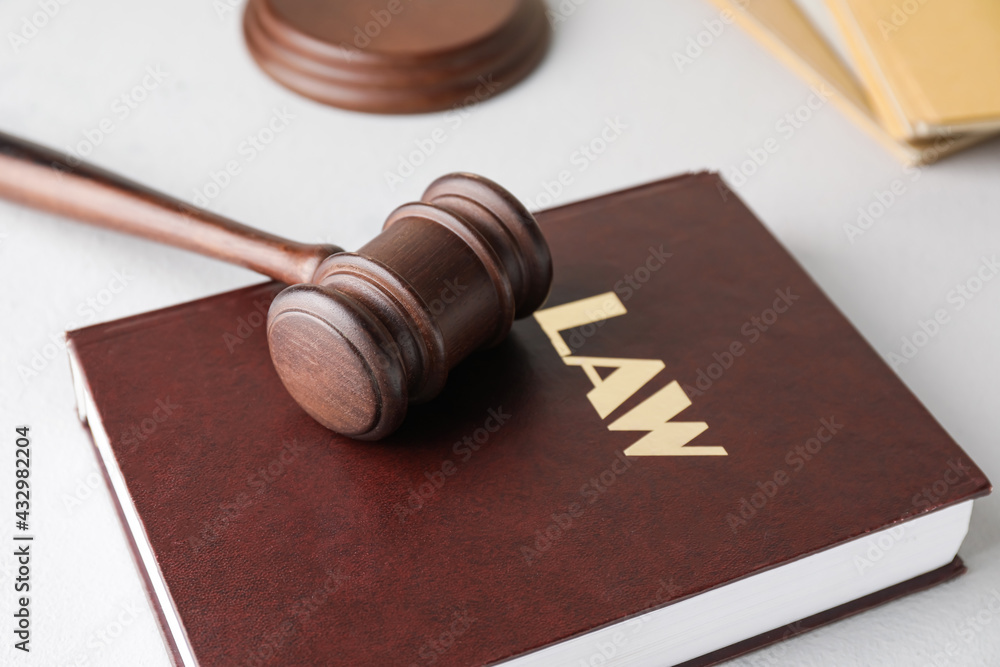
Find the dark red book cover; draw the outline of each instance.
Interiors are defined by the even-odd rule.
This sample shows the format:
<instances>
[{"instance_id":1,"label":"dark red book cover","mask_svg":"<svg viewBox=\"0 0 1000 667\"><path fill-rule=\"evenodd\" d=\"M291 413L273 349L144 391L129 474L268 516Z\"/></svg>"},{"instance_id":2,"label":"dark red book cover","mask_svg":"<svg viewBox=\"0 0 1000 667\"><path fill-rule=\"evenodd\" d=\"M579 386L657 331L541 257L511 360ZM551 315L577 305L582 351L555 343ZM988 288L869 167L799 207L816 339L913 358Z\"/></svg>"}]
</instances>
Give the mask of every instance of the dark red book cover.
<instances>
[{"instance_id":1,"label":"dark red book cover","mask_svg":"<svg viewBox=\"0 0 1000 667\"><path fill-rule=\"evenodd\" d=\"M131 536L143 564L173 650L188 644L201 665L489 665L522 655L989 492L990 483L779 244L715 175L696 173L544 212L538 216L553 251L556 285L539 316L518 322L506 343L470 358L454 370L442 397L412 409L403 429L379 444L354 442L332 434L306 416L286 393L271 366L264 328L267 306L281 285L261 285L67 334L77 365L110 443L103 460L125 517L134 508ZM724 649L690 664L718 661L954 575L962 569L958 560L936 572Z\"/></svg>"}]
</instances>

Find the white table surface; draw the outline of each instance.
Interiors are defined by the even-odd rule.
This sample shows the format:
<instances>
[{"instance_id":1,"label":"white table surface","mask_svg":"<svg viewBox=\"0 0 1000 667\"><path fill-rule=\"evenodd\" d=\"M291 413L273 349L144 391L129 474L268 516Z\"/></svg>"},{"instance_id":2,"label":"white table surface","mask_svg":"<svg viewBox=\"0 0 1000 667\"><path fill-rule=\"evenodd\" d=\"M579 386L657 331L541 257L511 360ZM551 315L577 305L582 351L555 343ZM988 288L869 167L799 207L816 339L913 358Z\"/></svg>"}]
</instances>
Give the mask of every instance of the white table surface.
<instances>
[{"instance_id":1,"label":"white table surface","mask_svg":"<svg viewBox=\"0 0 1000 667\"><path fill-rule=\"evenodd\" d=\"M692 64L679 72L673 57L718 14L705 0L585 0L558 26L552 51L540 70L516 89L469 111L456 128L455 116L377 117L332 110L298 97L265 78L248 57L240 31L241 8L219 14L229 0L126 1L72 0L15 52L9 36L39 9L39 0L6 0L0 7L0 129L61 149L77 144L107 116L115 123L88 159L188 201L230 160L239 160L243 170L209 205L213 210L290 237L356 247L376 233L389 209L418 196L430 179L452 170L481 171L533 203L561 170L572 169L573 181L556 200L564 203L690 170L715 169L727 175L772 136L780 149L737 191L880 353L889 354L940 308L949 309L950 321L898 374L993 480L1000 479L999 280L992 281L960 311L947 301L948 293L1000 249L1000 142L987 143L920 172L915 182L892 156L828 104L788 138L776 130L776 122L808 100L810 90L736 26L727 26ZM31 378L17 373L69 325L111 320L257 282L257 275L197 256L75 224L0 202L0 442L11 448L14 425L30 424L33 435L33 637L30 657L12 649L12 520L0 520L0 664L164 666L169 662L93 452L76 416L68 366L61 350ZM736 661L736 665L851 666L1000 665L1000 499L977 500L969 536L960 552L970 569L965 577ZM850 243L843 227L896 179L905 179L906 191L864 235ZM439 127L448 139L393 192L384 174ZM620 138L582 173L570 160L579 146L597 136L609 118L627 125ZM275 108L295 115L287 128L251 163L239 150L241 141L267 124ZM141 82L149 66L167 75L125 119L115 101ZM109 286L118 271L128 285L98 310L85 305ZM12 506L13 455L0 456L0 490Z\"/></svg>"}]
</instances>

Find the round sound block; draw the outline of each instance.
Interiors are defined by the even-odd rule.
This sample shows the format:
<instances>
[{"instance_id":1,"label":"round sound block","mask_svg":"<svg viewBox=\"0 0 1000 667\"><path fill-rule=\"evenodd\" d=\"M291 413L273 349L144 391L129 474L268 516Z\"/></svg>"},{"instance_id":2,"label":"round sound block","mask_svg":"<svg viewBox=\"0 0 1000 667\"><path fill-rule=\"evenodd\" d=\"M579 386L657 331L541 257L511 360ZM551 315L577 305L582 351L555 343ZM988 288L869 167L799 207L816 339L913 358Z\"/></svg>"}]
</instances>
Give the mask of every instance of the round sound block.
<instances>
[{"instance_id":1,"label":"round sound block","mask_svg":"<svg viewBox=\"0 0 1000 667\"><path fill-rule=\"evenodd\" d=\"M244 18L244 30L250 52L261 67L278 82L299 93L331 106L376 113L417 113L446 109L482 101L522 80L539 63L548 46L550 31L542 0L249 0Z\"/></svg>"}]
</instances>

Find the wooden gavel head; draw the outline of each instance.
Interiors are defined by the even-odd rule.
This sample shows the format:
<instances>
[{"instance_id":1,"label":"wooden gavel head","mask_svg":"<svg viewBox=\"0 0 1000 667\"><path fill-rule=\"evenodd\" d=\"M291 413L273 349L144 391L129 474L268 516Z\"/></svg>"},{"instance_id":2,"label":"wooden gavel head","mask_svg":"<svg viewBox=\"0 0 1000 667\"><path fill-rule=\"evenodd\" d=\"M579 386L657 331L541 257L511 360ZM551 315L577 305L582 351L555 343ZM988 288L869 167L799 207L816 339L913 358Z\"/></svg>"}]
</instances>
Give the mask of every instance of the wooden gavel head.
<instances>
[{"instance_id":1,"label":"wooden gavel head","mask_svg":"<svg viewBox=\"0 0 1000 667\"><path fill-rule=\"evenodd\" d=\"M510 193L487 179L469 174L453 174L434 181L420 202L404 205L390 215L380 235L353 254L334 246L301 244L239 223L165 195L111 173L0 132L0 197L111 229L126 232L250 268L292 285L275 297L268 316L268 340L275 369L293 398L315 419L332 430L357 439L376 440L394 431L403 420L409 403L428 400L440 392L452 367L477 349L499 343L508 334L514 318L530 315L547 297L553 276L549 249L533 217Z\"/></svg>"},{"instance_id":2,"label":"wooden gavel head","mask_svg":"<svg viewBox=\"0 0 1000 667\"><path fill-rule=\"evenodd\" d=\"M475 350L496 345L506 337L514 319L529 315L545 301L552 282L552 264L547 244L531 214L509 192L485 178L469 174L453 174L438 179L426 190L421 201L401 206L390 215L379 235L356 252L337 252L320 263L310 283L289 286L274 299L269 312L267 329L271 358L284 386L304 410L329 429L356 439L377 440L400 426L410 402L424 402L440 393L450 369Z\"/></svg>"}]
</instances>

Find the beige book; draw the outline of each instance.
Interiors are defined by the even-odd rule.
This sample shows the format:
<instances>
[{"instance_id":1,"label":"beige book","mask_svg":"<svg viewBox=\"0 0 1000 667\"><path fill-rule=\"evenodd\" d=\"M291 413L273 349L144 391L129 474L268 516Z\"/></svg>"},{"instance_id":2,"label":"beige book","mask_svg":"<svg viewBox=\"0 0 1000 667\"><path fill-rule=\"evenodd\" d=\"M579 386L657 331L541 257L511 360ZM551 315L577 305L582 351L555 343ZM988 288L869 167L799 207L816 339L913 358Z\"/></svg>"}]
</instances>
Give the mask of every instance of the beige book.
<instances>
[{"instance_id":1,"label":"beige book","mask_svg":"<svg viewBox=\"0 0 1000 667\"><path fill-rule=\"evenodd\" d=\"M949 133L933 138L909 140L896 139L881 125L863 87L794 0L711 0L715 5L734 21L812 86L825 86L833 92L831 98L841 111L904 161L909 164L928 164L989 137L984 133Z\"/></svg>"},{"instance_id":2,"label":"beige book","mask_svg":"<svg viewBox=\"0 0 1000 667\"><path fill-rule=\"evenodd\" d=\"M875 110L884 126L894 137L906 139L934 137L945 133L980 133L1000 130L1000 0L826 0L846 40L859 74L869 92Z\"/></svg>"}]
</instances>

